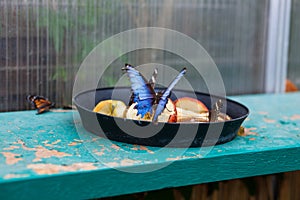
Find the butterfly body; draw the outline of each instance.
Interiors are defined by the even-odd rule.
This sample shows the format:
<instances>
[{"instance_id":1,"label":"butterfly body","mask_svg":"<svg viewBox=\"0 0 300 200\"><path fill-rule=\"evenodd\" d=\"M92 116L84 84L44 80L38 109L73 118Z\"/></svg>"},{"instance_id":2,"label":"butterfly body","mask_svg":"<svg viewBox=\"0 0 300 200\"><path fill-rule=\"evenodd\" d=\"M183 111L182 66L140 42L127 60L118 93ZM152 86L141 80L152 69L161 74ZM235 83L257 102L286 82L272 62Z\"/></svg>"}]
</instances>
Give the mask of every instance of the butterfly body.
<instances>
[{"instance_id":1,"label":"butterfly body","mask_svg":"<svg viewBox=\"0 0 300 200\"><path fill-rule=\"evenodd\" d=\"M29 95L27 97L27 101L31 103L34 108L37 109L37 114L40 114L46 112L50 110L50 108L54 107L55 103L54 103L50 101L46 98L41 96Z\"/></svg>"},{"instance_id":2,"label":"butterfly body","mask_svg":"<svg viewBox=\"0 0 300 200\"><path fill-rule=\"evenodd\" d=\"M156 93L154 89L155 79L157 74L157 70L155 70L153 75L149 82L143 77L141 73L132 66L126 63L124 69L127 73L131 84L132 94L131 99L129 104L136 103L134 108L137 109L137 115L141 115L142 118L148 113L152 114L154 111L153 121L157 121L158 116L162 113L168 101L171 91L182 76L186 73L185 67L179 74L171 83L165 91Z\"/></svg>"}]
</instances>

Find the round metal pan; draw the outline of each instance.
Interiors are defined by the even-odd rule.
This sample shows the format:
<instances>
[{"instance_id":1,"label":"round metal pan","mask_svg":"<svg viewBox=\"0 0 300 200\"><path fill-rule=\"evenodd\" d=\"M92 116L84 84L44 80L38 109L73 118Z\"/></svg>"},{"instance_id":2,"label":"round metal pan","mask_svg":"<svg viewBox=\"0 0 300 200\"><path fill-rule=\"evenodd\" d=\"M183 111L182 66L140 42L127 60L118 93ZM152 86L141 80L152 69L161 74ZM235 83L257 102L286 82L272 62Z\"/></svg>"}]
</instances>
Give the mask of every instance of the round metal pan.
<instances>
[{"instance_id":1,"label":"round metal pan","mask_svg":"<svg viewBox=\"0 0 300 200\"><path fill-rule=\"evenodd\" d=\"M113 117L93 112L92 110L98 102L108 99L122 100L125 104L129 102L131 92L130 88L124 87L119 88L104 88L82 92L74 97L73 101L79 112L82 123L85 129L99 136L107 138L111 140L133 144L135 144L162 147L166 146L173 147L195 147L206 146L228 142L235 138L239 128L250 112L247 107L233 100L221 98L221 99L226 100L226 110L220 110L228 115L233 119L223 122L210 122L188 123L156 123ZM215 97L208 94L197 92L192 92L180 90L174 90L170 98L174 99L182 97L195 97L201 101L210 109L212 99L219 99L219 97ZM151 132L158 130L153 134Z\"/></svg>"}]
</instances>

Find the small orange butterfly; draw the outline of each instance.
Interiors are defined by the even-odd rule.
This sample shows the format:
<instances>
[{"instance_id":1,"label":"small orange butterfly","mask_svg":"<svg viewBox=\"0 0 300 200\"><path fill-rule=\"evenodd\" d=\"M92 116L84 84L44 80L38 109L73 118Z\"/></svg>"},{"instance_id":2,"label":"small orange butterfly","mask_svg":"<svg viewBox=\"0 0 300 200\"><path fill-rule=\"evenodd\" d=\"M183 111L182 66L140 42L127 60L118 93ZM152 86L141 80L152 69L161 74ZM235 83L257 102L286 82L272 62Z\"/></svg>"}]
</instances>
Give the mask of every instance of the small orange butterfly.
<instances>
[{"instance_id":1,"label":"small orange butterfly","mask_svg":"<svg viewBox=\"0 0 300 200\"><path fill-rule=\"evenodd\" d=\"M40 114L46 112L50 110L50 108L54 107L55 103L54 103L50 101L46 98L41 96L29 95L27 97L27 101L31 103L34 108L37 109L37 113L35 114Z\"/></svg>"}]
</instances>

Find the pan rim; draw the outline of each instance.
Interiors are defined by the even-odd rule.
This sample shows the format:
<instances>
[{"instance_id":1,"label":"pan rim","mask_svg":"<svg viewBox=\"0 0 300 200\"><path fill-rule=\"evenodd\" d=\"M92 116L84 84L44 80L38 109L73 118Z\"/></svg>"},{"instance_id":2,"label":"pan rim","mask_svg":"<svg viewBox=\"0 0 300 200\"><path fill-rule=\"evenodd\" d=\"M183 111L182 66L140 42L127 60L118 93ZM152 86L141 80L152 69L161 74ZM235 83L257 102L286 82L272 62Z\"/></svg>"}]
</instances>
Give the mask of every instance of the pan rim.
<instances>
[{"instance_id":1,"label":"pan rim","mask_svg":"<svg viewBox=\"0 0 300 200\"><path fill-rule=\"evenodd\" d=\"M176 125L176 124L180 125L184 124L189 125L193 125L204 124L202 125L217 124L231 122L237 121L240 120L245 119L249 116L250 112L249 108L244 105L241 103L231 99L227 97L220 97L215 95L211 95L207 93L195 91L190 91L179 89L174 89L174 91L189 93L192 93L204 96L210 96L211 98L215 98L224 99L244 109L246 114L240 116L232 119L220 122L192 122L194 123L186 122L182 122L178 123L174 122L175 123L165 122L156 122L154 123L162 124ZM87 93L94 92L101 90L105 90L124 89L130 89L130 87L123 86L121 87L107 87L92 89L87 90L80 92L73 97L72 100L75 105L88 112L94 113L97 115L101 115L107 117L115 118L119 119L130 120L134 121L138 123L143 122L148 123L152 123L154 122L142 120L136 120L118 117L115 117L95 112L79 104L77 100L76 100L78 97L83 95ZM163 88L156 88L159 89L165 89Z\"/></svg>"}]
</instances>

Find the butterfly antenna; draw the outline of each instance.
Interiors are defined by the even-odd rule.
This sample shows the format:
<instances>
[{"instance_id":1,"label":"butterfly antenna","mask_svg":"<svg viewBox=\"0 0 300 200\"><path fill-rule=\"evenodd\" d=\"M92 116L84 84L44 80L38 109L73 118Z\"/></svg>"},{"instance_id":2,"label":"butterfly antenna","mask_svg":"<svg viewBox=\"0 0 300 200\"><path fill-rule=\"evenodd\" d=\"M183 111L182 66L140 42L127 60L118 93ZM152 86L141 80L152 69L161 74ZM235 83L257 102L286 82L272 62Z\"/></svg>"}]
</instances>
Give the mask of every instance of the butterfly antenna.
<instances>
[{"instance_id":1,"label":"butterfly antenna","mask_svg":"<svg viewBox=\"0 0 300 200\"><path fill-rule=\"evenodd\" d=\"M158 72L157 68L155 68L153 73L149 81L150 86L154 89L155 88L156 80Z\"/></svg>"},{"instance_id":2,"label":"butterfly antenna","mask_svg":"<svg viewBox=\"0 0 300 200\"><path fill-rule=\"evenodd\" d=\"M32 96L33 95L27 95L26 98L27 101L30 102L30 100Z\"/></svg>"}]
</instances>

